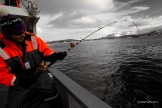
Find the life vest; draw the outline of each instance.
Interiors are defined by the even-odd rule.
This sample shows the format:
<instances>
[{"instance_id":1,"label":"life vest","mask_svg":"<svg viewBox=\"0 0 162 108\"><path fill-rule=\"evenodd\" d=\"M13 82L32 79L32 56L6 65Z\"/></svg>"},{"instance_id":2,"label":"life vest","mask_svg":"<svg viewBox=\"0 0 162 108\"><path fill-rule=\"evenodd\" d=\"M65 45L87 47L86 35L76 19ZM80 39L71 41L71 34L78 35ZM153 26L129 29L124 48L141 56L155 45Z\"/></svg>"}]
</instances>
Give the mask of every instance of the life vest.
<instances>
[{"instance_id":1,"label":"life vest","mask_svg":"<svg viewBox=\"0 0 162 108\"><path fill-rule=\"evenodd\" d=\"M34 73L34 72L36 68L40 64L44 57L48 56L56 51L54 50L49 49L46 43L39 38L33 34L28 32L26 32L26 41L25 39L26 49L25 54L23 54L23 52L21 50L17 45L17 44L11 41L4 39L6 38L1 38L0 45L0 84L3 84L7 86L10 86L12 81L14 77L14 75L25 73L25 74L29 74L29 72Z\"/></svg>"}]
</instances>

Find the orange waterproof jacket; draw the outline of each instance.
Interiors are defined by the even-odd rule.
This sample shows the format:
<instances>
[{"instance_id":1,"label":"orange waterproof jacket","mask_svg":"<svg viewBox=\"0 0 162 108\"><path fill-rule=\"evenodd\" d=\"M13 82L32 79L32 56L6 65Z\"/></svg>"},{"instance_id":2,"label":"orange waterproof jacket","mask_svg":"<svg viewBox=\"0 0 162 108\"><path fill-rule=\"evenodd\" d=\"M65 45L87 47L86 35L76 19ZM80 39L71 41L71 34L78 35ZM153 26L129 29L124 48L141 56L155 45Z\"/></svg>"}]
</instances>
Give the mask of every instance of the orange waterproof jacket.
<instances>
[{"instance_id":1,"label":"orange waterproof jacket","mask_svg":"<svg viewBox=\"0 0 162 108\"><path fill-rule=\"evenodd\" d=\"M27 37L25 41L26 46L26 50L24 55L21 50L16 43L13 42L6 39L1 35L0 48L0 84L6 85L7 86L11 86L12 84L12 82L16 74L19 74L23 72L28 72L25 70L29 70L37 67L43 59L43 57L46 57L53 53L57 52L54 50L49 49L49 48L45 42L40 39L40 38L35 35L31 33L26 32L26 37Z\"/></svg>"}]
</instances>

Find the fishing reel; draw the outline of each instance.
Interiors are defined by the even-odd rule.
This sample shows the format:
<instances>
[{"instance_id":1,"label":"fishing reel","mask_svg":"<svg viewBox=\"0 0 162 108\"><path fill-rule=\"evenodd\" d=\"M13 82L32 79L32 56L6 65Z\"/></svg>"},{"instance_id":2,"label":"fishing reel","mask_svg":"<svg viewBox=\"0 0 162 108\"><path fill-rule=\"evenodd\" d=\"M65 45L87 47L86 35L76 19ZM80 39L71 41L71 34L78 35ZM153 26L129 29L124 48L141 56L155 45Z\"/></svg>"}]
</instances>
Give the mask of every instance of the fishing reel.
<instances>
[{"instance_id":1,"label":"fishing reel","mask_svg":"<svg viewBox=\"0 0 162 108\"><path fill-rule=\"evenodd\" d=\"M37 69L35 70L38 72L46 72L48 70L48 66L47 65L43 60L39 65Z\"/></svg>"}]
</instances>

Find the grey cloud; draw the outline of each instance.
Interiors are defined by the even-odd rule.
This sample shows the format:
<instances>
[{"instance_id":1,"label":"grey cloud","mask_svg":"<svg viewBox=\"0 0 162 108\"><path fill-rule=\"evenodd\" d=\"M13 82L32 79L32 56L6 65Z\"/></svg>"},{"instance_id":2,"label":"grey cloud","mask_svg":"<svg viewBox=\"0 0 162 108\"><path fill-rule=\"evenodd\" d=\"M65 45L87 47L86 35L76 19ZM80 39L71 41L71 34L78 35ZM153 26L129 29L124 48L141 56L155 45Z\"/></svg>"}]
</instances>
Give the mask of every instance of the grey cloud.
<instances>
[{"instance_id":1,"label":"grey cloud","mask_svg":"<svg viewBox=\"0 0 162 108\"><path fill-rule=\"evenodd\" d=\"M63 13L62 16L58 17L57 19L49 20L50 21L46 24L53 28L67 28L65 29L84 28L82 27L86 28L98 26L99 25L91 24L91 25L79 23L73 22L73 21L85 16L93 14L97 14L98 13L93 13L93 9L92 9L82 2L82 0L35 0L35 1L40 9L42 15L55 15L59 13ZM123 10L118 11L120 18L125 15L127 15L133 13L137 13L139 10L132 9L129 5L132 3L134 3L139 1L141 0L134 0L136 1L132 1L122 4L124 5L120 4L121 6L118 7L122 7L127 6L127 9L123 11ZM117 9L116 12L117 14ZM129 11L128 9L129 7ZM106 11L105 12L106 14Z\"/></svg>"},{"instance_id":2,"label":"grey cloud","mask_svg":"<svg viewBox=\"0 0 162 108\"><path fill-rule=\"evenodd\" d=\"M44 15L49 14L55 14L59 12L70 12L74 10L77 10L84 7L85 8L84 2L83 4L81 1L82 0L35 0L35 1L40 9L41 10L41 14L46 14Z\"/></svg>"},{"instance_id":3,"label":"grey cloud","mask_svg":"<svg viewBox=\"0 0 162 108\"><path fill-rule=\"evenodd\" d=\"M52 25L52 27L63 28L72 28L77 27L74 22L73 24L73 20L76 19L77 19L85 15L83 13L75 12L74 13L76 14L72 14L66 13L64 12L62 16L61 16L56 19L49 21L50 22L46 25Z\"/></svg>"},{"instance_id":4,"label":"grey cloud","mask_svg":"<svg viewBox=\"0 0 162 108\"><path fill-rule=\"evenodd\" d=\"M41 13L41 15L55 15L59 13L63 13L63 15L58 18L51 21L48 21L50 22L46 24L48 25L52 25L52 27L59 28L74 28L78 26L80 26L73 22L73 20L75 20L84 16L89 15L87 14L92 14L93 11L90 9L89 11L89 7L82 2L82 0L35 0L35 1L40 9Z\"/></svg>"}]
</instances>

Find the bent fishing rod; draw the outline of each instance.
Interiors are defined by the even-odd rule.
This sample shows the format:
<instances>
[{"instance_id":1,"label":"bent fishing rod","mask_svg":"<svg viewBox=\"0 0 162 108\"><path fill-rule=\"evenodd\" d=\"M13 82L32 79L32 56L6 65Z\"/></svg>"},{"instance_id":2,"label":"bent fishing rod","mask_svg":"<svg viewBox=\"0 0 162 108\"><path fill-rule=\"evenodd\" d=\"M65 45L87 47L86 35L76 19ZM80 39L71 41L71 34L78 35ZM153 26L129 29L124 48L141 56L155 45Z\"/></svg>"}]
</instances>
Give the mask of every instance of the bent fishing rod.
<instances>
[{"instance_id":1,"label":"bent fishing rod","mask_svg":"<svg viewBox=\"0 0 162 108\"><path fill-rule=\"evenodd\" d=\"M122 21L115 21L104 26L98 28L98 29L91 33L86 36L82 39L76 43L75 44L71 43L70 42L71 46L70 44L71 47L66 51L64 52L68 53L69 52L83 41L97 32L103 29L108 26L109 26L118 22L129 22L133 24L133 26L134 24L137 29L139 35L139 30L137 26L133 21L124 20ZM47 66L49 67L55 63L57 61L54 61L52 62Z\"/></svg>"},{"instance_id":2,"label":"bent fishing rod","mask_svg":"<svg viewBox=\"0 0 162 108\"><path fill-rule=\"evenodd\" d=\"M75 44L71 43L72 44L71 47L65 52L68 53L69 52L83 41L95 33L106 27L115 23L117 22L115 20L115 22L108 24L102 27L100 27L96 30L93 32L89 34L84 38L80 40L80 41ZM55 63L57 61L54 61L52 62L47 66L49 67Z\"/></svg>"}]
</instances>

